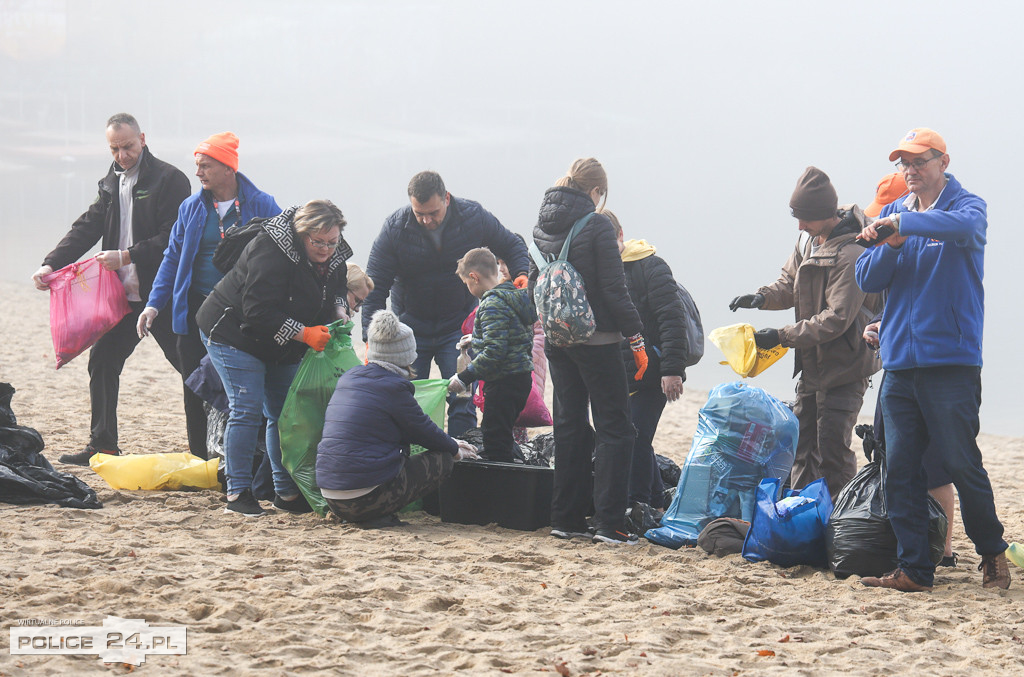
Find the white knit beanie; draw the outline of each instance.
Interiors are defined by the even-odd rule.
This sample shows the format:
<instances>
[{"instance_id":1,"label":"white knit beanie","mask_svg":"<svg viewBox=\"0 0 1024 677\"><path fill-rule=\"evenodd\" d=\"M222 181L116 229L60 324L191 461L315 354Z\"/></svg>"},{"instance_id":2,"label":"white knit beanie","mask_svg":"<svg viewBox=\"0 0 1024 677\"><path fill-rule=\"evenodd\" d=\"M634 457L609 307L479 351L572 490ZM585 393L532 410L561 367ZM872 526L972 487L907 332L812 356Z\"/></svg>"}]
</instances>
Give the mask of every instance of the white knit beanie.
<instances>
[{"instance_id":1,"label":"white knit beanie","mask_svg":"<svg viewBox=\"0 0 1024 677\"><path fill-rule=\"evenodd\" d=\"M366 356L369 361L385 361L403 369L412 365L417 356L415 336L412 329L399 321L398 317L390 310L383 309L375 312L368 329L368 346Z\"/></svg>"}]
</instances>

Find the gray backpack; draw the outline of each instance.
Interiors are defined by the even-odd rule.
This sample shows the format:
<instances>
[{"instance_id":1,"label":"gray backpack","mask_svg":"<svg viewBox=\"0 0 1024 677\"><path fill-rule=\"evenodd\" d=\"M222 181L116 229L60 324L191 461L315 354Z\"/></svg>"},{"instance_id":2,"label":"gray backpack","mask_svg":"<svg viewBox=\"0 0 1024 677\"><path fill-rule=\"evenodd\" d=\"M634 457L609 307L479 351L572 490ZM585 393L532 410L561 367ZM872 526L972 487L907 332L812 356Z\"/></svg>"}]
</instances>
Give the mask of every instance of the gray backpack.
<instances>
[{"instance_id":1,"label":"gray backpack","mask_svg":"<svg viewBox=\"0 0 1024 677\"><path fill-rule=\"evenodd\" d=\"M583 278L567 259L570 245L574 237L586 224L593 215L592 211L577 221L570 230L558 256L550 259L540 252L535 243L531 243L529 251L539 271L534 290L534 300L546 340L554 347L564 348L584 343L592 337L596 330L596 321L586 295Z\"/></svg>"}]
</instances>

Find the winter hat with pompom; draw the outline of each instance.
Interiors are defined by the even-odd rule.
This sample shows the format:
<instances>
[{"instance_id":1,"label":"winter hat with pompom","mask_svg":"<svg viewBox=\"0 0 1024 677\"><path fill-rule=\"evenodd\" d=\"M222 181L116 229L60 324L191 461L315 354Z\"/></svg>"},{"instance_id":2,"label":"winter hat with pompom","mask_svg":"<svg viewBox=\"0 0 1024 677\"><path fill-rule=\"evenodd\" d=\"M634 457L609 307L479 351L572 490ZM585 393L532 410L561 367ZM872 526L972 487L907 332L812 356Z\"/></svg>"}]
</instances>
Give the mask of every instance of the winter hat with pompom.
<instances>
[{"instance_id":1,"label":"winter hat with pompom","mask_svg":"<svg viewBox=\"0 0 1024 677\"><path fill-rule=\"evenodd\" d=\"M368 329L368 346L366 354L368 361L380 361L387 362L401 368L407 368L414 362L417 356L415 337L412 329L399 321L398 317L390 310L383 309L376 312L373 317Z\"/></svg>"}]
</instances>

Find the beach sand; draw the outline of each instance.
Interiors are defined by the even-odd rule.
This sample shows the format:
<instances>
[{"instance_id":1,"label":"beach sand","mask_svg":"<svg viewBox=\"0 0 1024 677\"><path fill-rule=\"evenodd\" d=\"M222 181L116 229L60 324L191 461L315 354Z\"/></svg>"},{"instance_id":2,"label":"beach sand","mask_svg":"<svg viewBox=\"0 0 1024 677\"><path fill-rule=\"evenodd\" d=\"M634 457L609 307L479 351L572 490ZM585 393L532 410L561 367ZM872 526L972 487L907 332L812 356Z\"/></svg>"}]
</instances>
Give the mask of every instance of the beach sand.
<instances>
[{"instance_id":1,"label":"beach sand","mask_svg":"<svg viewBox=\"0 0 1024 677\"><path fill-rule=\"evenodd\" d=\"M219 492L137 492L112 490L89 469L57 464L59 454L81 450L89 434L87 355L55 372L48 326L47 296L26 284L0 283L3 339L0 343L0 378L18 389L12 404L20 424L36 428L45 439L47 458L96 489L105 507L100 511L0 504L0 618L5 629L24 619L68 619L99 626L107 615L188 627L188 655L150 655L137 672L176 675L259 674L433 675L465 671L474 675L527 674L759 675L764 674L1018 674L1024 667L1024 572L1010 565L1015 581L1009 591L982 590L977 557L956 518L954 549L962 555L958 568L939 570L934 593L912 595L864 588L856 577L840 581L826 571L749 563L737 555L718 558L692 548L675 551L647 543L631 548L555 540L543 529L530 533L490 527L450 525L422 513L413 513L406 528L367 531L309 515L273 514L252 522L222 513L224 498ZM186 445L179 379L148 338L129 361L122 382L119 415L122 448L133 453L185 451ZM1018 475L1024 465L1024 439L982 436L980 440L1008 540L1024 541L1024 489ZM10 656L6 630L0 640L0 675L121 675L129 666L104 664L94 656ZM688 392L684 401L667 407L656 443L657 451L683 463L706 393Z\"/></svg>"}]
</instances>

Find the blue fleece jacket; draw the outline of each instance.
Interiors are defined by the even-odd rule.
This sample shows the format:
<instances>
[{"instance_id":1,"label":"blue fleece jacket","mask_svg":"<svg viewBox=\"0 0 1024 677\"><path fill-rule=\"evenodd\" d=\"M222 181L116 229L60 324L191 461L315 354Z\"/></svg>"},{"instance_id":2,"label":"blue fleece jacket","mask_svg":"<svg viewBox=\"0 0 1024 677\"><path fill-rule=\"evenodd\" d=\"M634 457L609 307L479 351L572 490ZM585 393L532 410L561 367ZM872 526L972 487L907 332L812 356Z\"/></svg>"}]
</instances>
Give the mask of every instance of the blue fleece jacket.
<instances>
[{"instance_id":1,"label":"blue fleece jacket","mask_svg":"<svg viewBox=\"0 0 1024 677\"><path fill-rule=\"evenodd\" d=\"M183 335L188 334L188 292L191 285L193 266L207 218L207 207L204 195L207 191L201 189L183 201L178 209L178 217L172 228L169 241L146 304L162 312L170 299L172 306L172 328L175 333ZM241 210L239 224L244 224L254 217L273 217L283 212L272 196L259 190L247 177L237 172L239 206ZM199 309L191 309L192 315Z\"/></svg>"},{"instance_id":2,"label":"blue fleece jacket","mask_svg":"<svg viewBox=\"0 0 1024 677\"><path fill-rule=\"evenodd\" d=\"M375 364L352 367L341 376L327 407L323 431L316 458L316 479L320 488L335 490L354 490L376 486L391 480L397 475L410 451L410 444L417 444L429 450L457 455L458 444L434 423L415 400L413 385L410 381Z\"/></svg>"},{"instance_id":3,"label":"blue fleece jacket","mask_svg":"<svg viewBox=\"0 0 1024 677\"><path fill-rule=\"evenodd\" d=\"M868 249L859 258L856 265L856 279L862 290L870 293L888 291L888 297L882 318L880 351L884 369L889 370L942 366L981 366L984 310L983 272L987 225L986 202L964 189L951 174L947 174L948 182L933 209L925 212L908 211L902 199L883 208L880 217L900 212L900 233L908 238L902 247L881 246Z\"/></svg>"}]
</instances>

